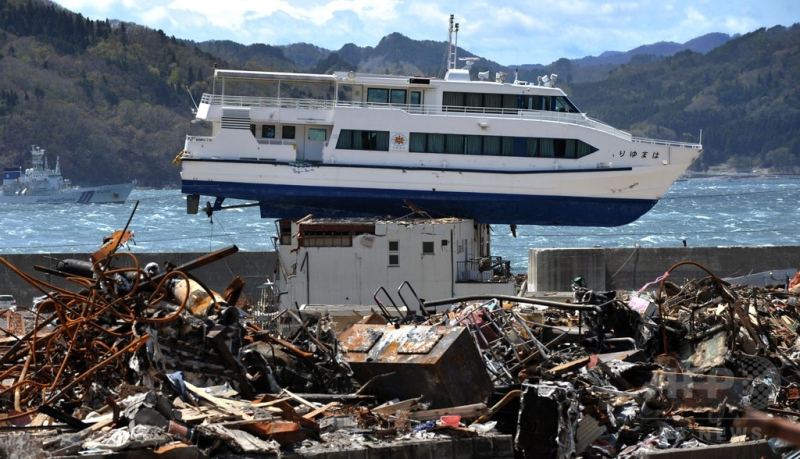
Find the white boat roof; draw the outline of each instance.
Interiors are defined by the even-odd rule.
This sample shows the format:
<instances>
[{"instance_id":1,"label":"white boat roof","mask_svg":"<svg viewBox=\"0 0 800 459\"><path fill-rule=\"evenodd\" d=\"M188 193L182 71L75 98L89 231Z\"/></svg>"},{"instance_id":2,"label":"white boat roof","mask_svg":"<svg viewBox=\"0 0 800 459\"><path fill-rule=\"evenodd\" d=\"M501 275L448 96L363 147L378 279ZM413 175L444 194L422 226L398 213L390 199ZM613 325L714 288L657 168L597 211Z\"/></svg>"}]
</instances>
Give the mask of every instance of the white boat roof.
<instances>
[{"instance_id":1,"label":"white boat roof","mask_svg":"<svg viewBox=\"0 0 800 459\"><path fill-rule=\"evenodd\" d=\"M334 83L337 79L334 75L302 73L280 72L250 71L242 70L215 69L215 78L225 78L255 80L272 80L281 79L279 80L306 82L327 82Z\"/></svg>"}]
</instances>

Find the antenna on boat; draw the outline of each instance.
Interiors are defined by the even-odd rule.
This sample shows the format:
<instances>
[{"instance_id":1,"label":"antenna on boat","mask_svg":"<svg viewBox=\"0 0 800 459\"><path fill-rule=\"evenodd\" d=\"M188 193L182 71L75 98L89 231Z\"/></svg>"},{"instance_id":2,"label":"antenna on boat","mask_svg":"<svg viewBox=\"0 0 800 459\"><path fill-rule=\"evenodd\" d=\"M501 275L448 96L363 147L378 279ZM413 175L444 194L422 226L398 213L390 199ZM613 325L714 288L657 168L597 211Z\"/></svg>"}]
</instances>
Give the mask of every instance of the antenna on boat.
<instances>
[{"instance_id":1,"label":"antenna on boat","mask_svg":"<svg viewBox=\"0 0 800 459\"><path fill-rule=\"evenodd\" d=\"M447 68L448 70L456 68L457 56L457 37L459 29L459 24L454 22L454 15L451 13L449 21L449 30L448 39L449 43L448 62ZM455 36L455 46L454 43L454 34Z\"/></svg>"},{"instance_id":2,"label":"antenna on boat","mask_svg":"<svg viewBox=\"0 0 800 459\"><path fill-rule=\"evenodd\" d=\"M198 109L198 105L197 105L195 100L187 84L185 87L193 103L195 108L194 109L191 113L196 114Z\"/></svg>"}]
</instances>

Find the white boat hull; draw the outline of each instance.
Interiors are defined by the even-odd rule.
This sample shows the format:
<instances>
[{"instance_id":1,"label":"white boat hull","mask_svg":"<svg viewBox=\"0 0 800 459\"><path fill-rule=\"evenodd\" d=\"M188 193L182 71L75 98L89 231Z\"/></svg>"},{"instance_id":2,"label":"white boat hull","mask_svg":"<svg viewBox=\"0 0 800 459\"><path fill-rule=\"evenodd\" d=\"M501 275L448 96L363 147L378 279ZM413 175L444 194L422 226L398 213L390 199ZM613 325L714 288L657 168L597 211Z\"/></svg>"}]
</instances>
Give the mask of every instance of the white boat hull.
<instances>
[{"instance_id":1,"label":"white boat hull","mask_svg":"<svg viewBox=\"0 0 800 459\"><path fill-rule=\"evenodd\" d=\"M242 161L206 160L184 160L181 187L184 193L259 201L263 217L299 218L311 213L318 217L333 218L363 216L403 216L413 213L412 206L436 218L441 217L469 218L481 223L589 226L616 226L630 223L652 208L686 167L659 164L646 168L627 168L516 172L417 169L375 168L343 166L251 162L244 168Z\"/></svg>"}]
</instances>

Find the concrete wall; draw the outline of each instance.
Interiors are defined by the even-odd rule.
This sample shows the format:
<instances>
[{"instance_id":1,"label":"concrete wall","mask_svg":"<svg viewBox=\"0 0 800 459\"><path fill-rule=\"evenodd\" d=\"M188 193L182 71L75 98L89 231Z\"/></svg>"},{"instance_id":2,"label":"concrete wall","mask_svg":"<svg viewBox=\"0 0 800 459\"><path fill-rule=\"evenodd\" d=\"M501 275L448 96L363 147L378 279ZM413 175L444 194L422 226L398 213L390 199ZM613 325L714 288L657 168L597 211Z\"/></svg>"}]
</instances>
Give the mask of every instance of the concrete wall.
<instances>
[{"instance_id":1,"label":"concrete wall","mask_svg":"<svg viewBox=\"0 0 800 459\"><path fill-rule=\"evenodd\" d=\"M274 252L238 252L191 272L198 279L212 289L221 293L237 275L246 281L244 294L255 301L260 297L257 287L265 282L268 278L273 279L278 255ZM90 254L28 254L26 255L6 255L2 257L15 268L26 274L72 291L78 291L76 284L67 282L65 279L34 270L34 264L54 269L59 260L67 259L88 260ZM32 286L4 264L0 264L0 294L12 294L20 306L30 306L32 298L43 294ZM148 262L155 262L162 266L167 262L180 265L205 255L201 253L134 253L142 269ZM120 260L118 267L123 267Z\"/></svg>"},{"instance_id":2,"label":"concrete wall","mask_svg":"<svg viewBox=\"0 0 800 459\"><path fill-rule=\"evenodd\" d=\"M606 249L530 249L528 291L555 292L570 291L570 281L576 276L584 276L588 288L595 290L637 290L662 275L676 263L687 260L697 262L719 277L736 277L756 272L791 268L800 269L800 246L787 247L727 248L632 248ZM268 279L273 279L278 255L273 252L239 252L192 272L213 290L222 292L236 275L246 280L245 295L257 300L259 294L257 287ZM33 277L51 282L57 286L75 290L74 286L62 279L33 270L34 264L55 269L58 260L70 258L88 261L89 254L31 254L3 256L12 266ZM20 305L29 306L32 298L41 294L6 266L0 263L0 294L13 294ZM144 253L135 255L142 266L152 261L162 265L166 261L179 265L204 255L199 253ZM672 272L671 280L679 284L688 279L703 277L707 274L698 268L683 266Z\"/></svg>"},{"instance_id":3,"label":"concrete wall","mask_svg":"<svg viewBox=\"0 0 800 459\"><path fill-rule=\"evenodd\" d=\"M619 290L637 290L661 276L675 264L682 261L694 261L719 277L736 277L769 270L800 269L800 246L783 247L738 247L718 248L714 247L680 248L625 248L603 249L597 248L575 249L530 249L528 271L529 275L528 286L529 291L551 292L571 291L571 280L578 275L584 277L588 288L596 291ZM680 266L671 273L670 280L680 285L690 279L702 278L709 275L701 269L691 266Z\"/></svg>"}]
</instances>

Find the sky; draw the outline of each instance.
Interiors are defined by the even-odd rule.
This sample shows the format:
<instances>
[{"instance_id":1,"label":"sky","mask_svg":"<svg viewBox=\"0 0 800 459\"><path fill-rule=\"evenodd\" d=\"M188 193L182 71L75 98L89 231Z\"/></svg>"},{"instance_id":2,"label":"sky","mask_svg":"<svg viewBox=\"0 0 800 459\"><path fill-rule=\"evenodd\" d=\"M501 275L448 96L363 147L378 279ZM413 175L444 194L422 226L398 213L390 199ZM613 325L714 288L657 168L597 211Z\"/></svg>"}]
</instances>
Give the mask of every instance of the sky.
<instances>
[{"instance_id":1,"label":"sky","mask_svg":"<svg viewBox=\"0 0 800 459\"><path fill-rule=\"evenodd\" d=\"M458 46L474 54L507 66L523 64L548 64L562 57L573 59L598 55L606 51L626 51L642 45L666 41L682 43L708 33L744 34L762 27L789 26L800 21L800 8L796 0L541 0L535 1L477 0L99 0L55 0L60 6L94 20L116 19L162 30L169 36L196 41L228 40L247 45L255 43L282 45L304 42L335 51L350 42L361 47L376 46L384 36L396 31L415 40L447 41L449 16L453 13L460 26Z\"/></svg>"}]
</instances>

